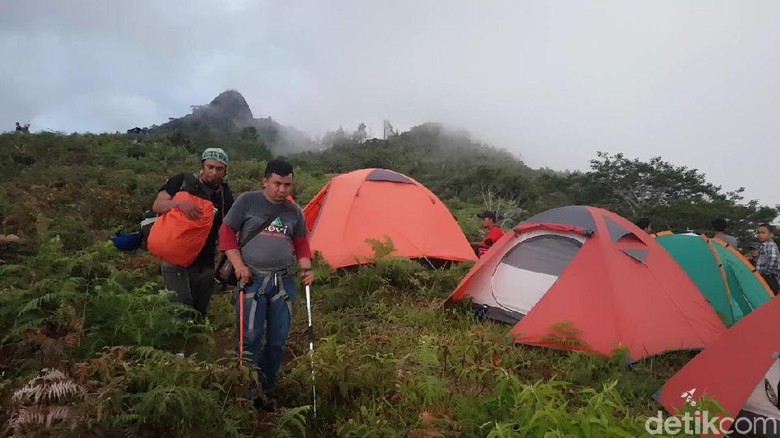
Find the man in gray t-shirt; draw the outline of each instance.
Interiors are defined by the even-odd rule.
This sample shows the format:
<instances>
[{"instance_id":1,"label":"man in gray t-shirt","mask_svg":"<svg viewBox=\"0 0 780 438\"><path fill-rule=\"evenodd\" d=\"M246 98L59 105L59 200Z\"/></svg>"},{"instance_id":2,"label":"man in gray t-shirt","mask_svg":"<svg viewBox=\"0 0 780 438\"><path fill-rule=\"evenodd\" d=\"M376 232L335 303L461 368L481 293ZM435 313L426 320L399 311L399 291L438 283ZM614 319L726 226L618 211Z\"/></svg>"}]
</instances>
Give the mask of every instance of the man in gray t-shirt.
<instances>
[{"instance_id":1,"label":"man in gray t-shirt","mask_svg":"<svg viewBox=\"0 0 780 438\"><path fill-rule=\"evenodd\" d=\"M305 219L300 208L296 205L287 200L277 203L270 202L262 191L246 192L239 196L229 214L225 217L224 221L231 229L239 230L239 243L244 244L241 250L241 257L249 269L253 273L291 269L296 262L293 243L296 239L305 238L307 234Z\"/></svg>"},{"instance_id":2,"label":"man in gray t-shirt","mask_svg":"<svg viewBox=\"0 0 780 438\"><path fill-rule=\"evenodd\" d=\"M236 304L240 358L246 356L257 369L262 389L253 387L247 397L254 400L256 406L263 409L274 409L276 404L271 394L282 362L292 319L292 304L296 297L295 266L297 260L299 276L306 286L312 283L311 261L312 257L305 220L301 208L288 200L293 182L293 170L290 164L280 160L272 160L267 165L261 191L243 193L237 198L230 211L225 217L220 232L220 250L224 251L234 267L238 283ZM264 330L266 335L265 346L262 341Z\"/></svg>"}]
</instances>

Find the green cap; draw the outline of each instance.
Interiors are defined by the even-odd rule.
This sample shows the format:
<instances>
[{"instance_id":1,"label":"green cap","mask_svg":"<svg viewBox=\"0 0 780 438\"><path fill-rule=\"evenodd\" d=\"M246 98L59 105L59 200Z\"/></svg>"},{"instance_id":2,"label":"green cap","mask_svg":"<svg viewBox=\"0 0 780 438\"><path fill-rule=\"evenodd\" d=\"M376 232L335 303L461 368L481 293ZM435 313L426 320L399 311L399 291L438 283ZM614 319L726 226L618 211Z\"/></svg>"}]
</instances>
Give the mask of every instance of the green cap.
<instances>
[{"instance_id":1,"label":"green cap","mask_svg":"<svg viewBox=\"0 0 780 438\"><path fill-rule=\"evenodd\" d=\"M212 159L220 162L226 165L228 164L228 157L224 150L220 148L207 148L203 153L201 157L201 162L208 159Z\"/></svg>"}]
</instances>

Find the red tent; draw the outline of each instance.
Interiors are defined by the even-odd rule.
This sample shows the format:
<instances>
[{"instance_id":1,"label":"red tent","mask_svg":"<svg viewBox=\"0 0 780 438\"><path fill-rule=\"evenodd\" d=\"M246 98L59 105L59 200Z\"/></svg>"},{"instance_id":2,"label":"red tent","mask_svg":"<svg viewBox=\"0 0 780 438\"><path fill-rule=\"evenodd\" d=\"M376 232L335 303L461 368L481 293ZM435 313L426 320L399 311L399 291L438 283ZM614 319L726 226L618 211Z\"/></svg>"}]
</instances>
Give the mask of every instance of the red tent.
<instances>
[{"instance_id":1,"label":"red tent","mask_svg":"<svg viewBox=\"0 0 780 438\"><path fill-rule=\"evenodd\" d=\"M608 355L616 348L627 347L632 361L670 350L701 348L711 343L725 330L725 326L692 281L669 254L651 237L627 220L606 210L585 206L568 206L547 211L529 219L504 236L478 261L449 298L454 301L468 298L483 306L482 312L488 317L513 324L512 332L515 342L571 350L579 350Z\"/></svg>"},{"instance_id":2,"label":"red tent","mask_svg":"<svg viewBox=\"0 0 780 438\"><path fill-rule=\"evenodd\" d=\"M720 413L721 418L743 416L748 419L763 417L769 419L767 435L780 435L780 410L778 403L780 380L780 337L776 333L780 318L780 300L774 299L757 309L731 327L726 333L687 364L665 384L660 393L660 402L670 412L677 415L686 404L701 408L703 396L714 399L725 409L726 413ZM749 423L738 419L734 427L737 432L745 432ZM719 413L709 413L710 418ZM763 429L752 432L764 433Z\"/></svg>"},{"instance_id":3,"label":"red tent","mask_svg":"<svg viewBox=\"0 0 780 438\"><path fill-rule=\"evenodd\" d=\"M414 179L399 173L384 169L364 169L333 177L303 209L310 235L311 249L320 252L331 267L338 268L372 261L373 249L365 240L374 239L381 241L387 236L398 250L392 254L410 258L461 262L477 260L475 254L453 215L435 194Z\"/></svg>"}]
</instances>

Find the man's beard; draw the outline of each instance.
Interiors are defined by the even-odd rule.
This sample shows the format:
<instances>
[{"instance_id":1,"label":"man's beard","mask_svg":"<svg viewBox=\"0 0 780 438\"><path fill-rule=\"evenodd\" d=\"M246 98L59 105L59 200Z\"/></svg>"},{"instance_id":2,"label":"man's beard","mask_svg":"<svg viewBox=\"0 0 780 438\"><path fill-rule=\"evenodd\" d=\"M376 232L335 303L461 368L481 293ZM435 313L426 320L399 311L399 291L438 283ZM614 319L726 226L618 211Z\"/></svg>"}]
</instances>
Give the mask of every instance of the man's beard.
<instances>
[{"instance_id":1,"label":"man's beard","mask_svg":"<svg viewBox=\"0 0 780 438\"><path fill-rule=\"evenodd\" d=\"M202 174L199 180L207 186L213 189L217 189L219 186L219 182L213 182L206 179L205 178Z\"/></svg>"}]
</instances>

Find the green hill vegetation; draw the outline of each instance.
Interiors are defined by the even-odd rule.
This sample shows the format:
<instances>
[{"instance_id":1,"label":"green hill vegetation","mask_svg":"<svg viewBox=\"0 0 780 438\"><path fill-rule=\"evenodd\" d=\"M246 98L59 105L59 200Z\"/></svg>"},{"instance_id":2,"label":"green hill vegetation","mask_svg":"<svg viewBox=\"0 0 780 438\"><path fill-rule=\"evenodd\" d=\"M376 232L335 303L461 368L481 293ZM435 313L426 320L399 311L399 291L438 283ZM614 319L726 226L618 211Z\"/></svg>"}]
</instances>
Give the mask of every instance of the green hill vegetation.
<instances>
[{"instance_id":1,"label":"green hill vegetation","mask_svg":"<svg viewBox=\"0 0 780 438\"><path fill-rule=\"evenodd\" d=\"M428 123L384 140L344 139L321 151L300 153L268 141L257 126L234 127L253 122L250 113L228 111L231 122L221 127L209 119L209 109L196 109L193 114L153 129L150 135L78 134L0 135L0 149L8 159L0 161L0 232L19 234L24 242L0 247L0 421L8 433L86 436L415 436L541 436L554 429L554 436L643 436L645 419L661 409L652 398L663 382L693 354L680 352L647 359L627 370L620 351L614 359L509 344L506 325L477 322L465 306L442 310L439 306L469 269L469 264L434 272L407 260L384 256L375 264L347 274L332 272L318 263L313 289L317 418L311 410L311 379L304 299L297 301L287 360L280 375L280 402L286 407L274 413L256 412L240 397L249 382L247 370L236 367L234 297L229 290L215 295L207 322L188 323L188 309L169 303L155 258L145 253L119 253L108 239L117 231L134 229L168 175L198 168L198 148L219 144L230 153L229 181L236 193L257 188L269 154L284 155L296 164L296 199L304 205L335 172L367 167L386 167L408 174L432 189L454 211L469 238L480 236L473 214L489 206L504 212L507 226L546 208L575 203L604 206L631 218L651 216L656 229L695 229L705 233L713 216L729 217L743 243L758 222L775 218L776 209L741 200L739 192L727 193L693 169L681 168L659 159L643 162L605 153L594 158L590 172L569 173L532 169L508 153L480 144L466 134ZM246 140L249 127L255 127L257 138Z\"/></svg>"}]
</instances>

